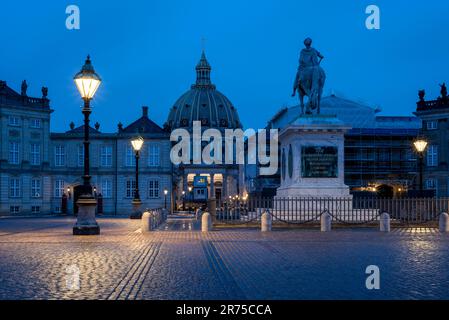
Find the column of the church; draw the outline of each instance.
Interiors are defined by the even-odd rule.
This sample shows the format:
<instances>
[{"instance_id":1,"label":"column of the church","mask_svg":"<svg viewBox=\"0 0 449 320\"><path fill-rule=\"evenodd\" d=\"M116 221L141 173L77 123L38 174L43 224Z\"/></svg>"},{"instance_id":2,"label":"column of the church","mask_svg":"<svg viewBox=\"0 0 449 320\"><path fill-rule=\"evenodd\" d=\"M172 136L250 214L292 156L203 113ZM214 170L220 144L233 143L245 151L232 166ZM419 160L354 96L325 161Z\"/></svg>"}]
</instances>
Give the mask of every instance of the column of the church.
<instances>
[{"instance_id":1,"label":"column of the church","mask_svg":"<svg viewBox=\"0 0 449 320\"><path fill-rule=\"evenodd\" d=\"M225 174L223 174L223 182L222 186L223 184L222 191L222 199L226 201L228 196L227 191L227 175Z\"/></svg>"},{"instance_id":2,"label":"column of the church","mask_svg":"<svg viewBox=\"0 0 449 320\"><path fill-rule=\"evenodd\" d=\"M214 174L210 174L210 191L209 198L215 198L215 193L214 178Z\"/></svg>"}]
</instances>

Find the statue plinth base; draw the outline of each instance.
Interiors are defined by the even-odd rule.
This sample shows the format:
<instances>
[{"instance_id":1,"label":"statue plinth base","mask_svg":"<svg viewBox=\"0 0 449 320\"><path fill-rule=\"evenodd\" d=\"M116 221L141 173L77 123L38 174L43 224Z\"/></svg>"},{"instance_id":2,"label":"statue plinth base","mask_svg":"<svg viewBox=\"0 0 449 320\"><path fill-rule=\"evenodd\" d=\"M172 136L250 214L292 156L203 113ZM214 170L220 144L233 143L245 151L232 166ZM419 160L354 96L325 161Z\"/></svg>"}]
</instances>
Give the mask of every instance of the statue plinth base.
<instances>
[{"instance_id":1,"label":"statue plinth base","mask_svg":"<svg viewBox=\"0 0 449 320\"><path fill-rule=\"evenodd\" d=\"M79 209L77 218L77 222L73 228L73 235L100 235L100 228L95 218L95 214L97 202L96 202L95 198L80 198L77 202Z\"/></svg>"},{"instance_id":2,"label":"statue plinth base","mask_svg":"<svg viewBox=\"0 0 449 320\"><path fill-rule=\"evenodd\" d=\"M277 198L352 198L349 191L349 187L344 183L344 134L351 128L342 122L334 115L301 115L286 128L281 131L279 137L281 145L281 185L277 191Z\"/></svg>"}]
</instances>

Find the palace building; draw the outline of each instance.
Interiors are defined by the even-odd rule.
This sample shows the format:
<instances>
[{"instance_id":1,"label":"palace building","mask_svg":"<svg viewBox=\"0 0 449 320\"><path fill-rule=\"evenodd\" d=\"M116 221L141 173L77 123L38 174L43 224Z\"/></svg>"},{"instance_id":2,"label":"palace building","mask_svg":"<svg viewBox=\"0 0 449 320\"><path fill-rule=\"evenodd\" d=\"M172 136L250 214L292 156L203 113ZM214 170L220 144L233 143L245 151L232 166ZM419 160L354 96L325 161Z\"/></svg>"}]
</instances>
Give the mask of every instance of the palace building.
<instances>
[{"instance_id":1,"label":"palace building","mask_svg":"<svg viewBox=\"0 0 449 320\"><path fill-rule=\"evenodd\" d=\"M84 126L78 127L71 123L68 132L50 133L50 117L52 110L44 87L42 98L31 98L26 95L26 87L22 88L21 95L8 87L5 81L0 81L0 128L1 132L0 145L0 215L13 214L39 214L62 213L73 214L77 212L76 202L79 195L84 163L83 136ZM164 190L171 190L172 182L172 168L169 156L170 146L169 134L148 117L148 107L143 107L141 117L126 127L119 123L116 133L102 133L98 122L90 131L90 161L92 180L95 195L99 204L97 208L99 212L106 214L125 214L131 212L135 183L135 159L130 140L138 134L146 140L141 153L139 175L139 188L143 208L161 208L166 204ZM169 192L167 201L170 206L171 197Z\"/></svg>"},{"instance_id":2,"label":"palace building","mask_svg":"<svg viewBox=\"0 0 449 320\"><path fill-rule=\"evenodd\" d=\"M424 188L428 190L434 190L436 195L440 197L449 197L449 131L449 98L447 93L446 84L441 85L441 96L434 100L425 100L425 91L420 91L420 99L417 105L417 109L415 113L423 122L422 134L428 143L427 149L424 159Z\"/></svg>"}]
</instances>

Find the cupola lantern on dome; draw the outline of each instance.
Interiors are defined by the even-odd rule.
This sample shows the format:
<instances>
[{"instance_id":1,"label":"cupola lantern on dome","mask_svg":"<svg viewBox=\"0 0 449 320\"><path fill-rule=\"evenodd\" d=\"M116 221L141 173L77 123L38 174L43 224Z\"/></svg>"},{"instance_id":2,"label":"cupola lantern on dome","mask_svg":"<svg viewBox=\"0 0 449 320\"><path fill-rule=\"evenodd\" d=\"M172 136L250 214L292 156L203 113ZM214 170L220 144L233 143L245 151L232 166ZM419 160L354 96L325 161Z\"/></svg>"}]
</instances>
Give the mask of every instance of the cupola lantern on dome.
<instances>
[{"instance_id":1,"label":"cupola lantern on dome","mask_svg":"<svg viewBox=\"0 0 449 320\"><path fill-rule=\"evenodd\" d=\"M199 86L197 87L204 86L213 86L211 82L210 74L212 69L208 61L207 60L204 50L202 52L201 58L199 62L196 67L196 72L197 76L196 83L194 86Z\"/></svg>"}]
</instances>

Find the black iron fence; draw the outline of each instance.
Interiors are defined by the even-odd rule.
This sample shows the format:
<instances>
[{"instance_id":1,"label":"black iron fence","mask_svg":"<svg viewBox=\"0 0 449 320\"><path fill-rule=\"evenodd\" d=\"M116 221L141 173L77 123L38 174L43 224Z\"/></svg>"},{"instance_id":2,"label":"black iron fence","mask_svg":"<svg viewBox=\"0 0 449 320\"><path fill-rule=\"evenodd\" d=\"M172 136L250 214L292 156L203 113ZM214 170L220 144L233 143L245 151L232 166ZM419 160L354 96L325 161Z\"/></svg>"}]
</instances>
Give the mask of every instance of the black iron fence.
<instances>
[{"instance_id":1,"label":"black iron fence","mask_svg":"<svg viewBox=\"0 0 449 320\"><path fill-rule=\"evenodd\" d=\"M358 225L373 223L377 223L382 213L389 213L392 223L403 224L423 224L437 221L441 213L449 211L449 198L400 198L396 199L384 198L353 198L349 197L343 198L249 198L245 200L233 200L218 204L215 219L215 224L242 224L259 223L263 212L270 212L274 223L297 224L318 223L323 212L328 212L335 223Z\"/></svg>"}]
</instances>

